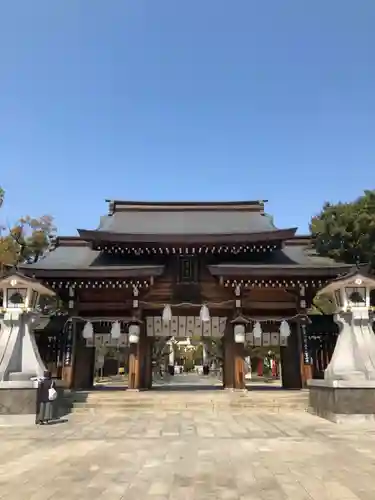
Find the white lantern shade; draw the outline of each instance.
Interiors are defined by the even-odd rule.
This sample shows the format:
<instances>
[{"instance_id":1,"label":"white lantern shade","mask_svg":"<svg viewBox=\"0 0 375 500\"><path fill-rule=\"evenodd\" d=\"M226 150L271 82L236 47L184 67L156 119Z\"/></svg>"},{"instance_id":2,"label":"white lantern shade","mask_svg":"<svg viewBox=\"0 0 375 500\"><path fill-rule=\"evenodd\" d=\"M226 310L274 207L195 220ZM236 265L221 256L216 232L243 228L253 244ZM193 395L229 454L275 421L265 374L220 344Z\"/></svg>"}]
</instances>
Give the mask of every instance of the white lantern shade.
<instances>
[{"instance_id":1,"label":"white lantern shade","mask_svg":"<svg viewBox=\"0 0 375 500\"><path fill-rule=\"evenodd\" d=\"M290 327L287 321L285 320L283 320L280 325L280 330L279 328L280 336L285 338L289 337L291 332Z\"/></svg>"},{"instance_id":2,"label":"white lantern shade","mask_svg":"<svg viewBox=\"0 0 375 500\"><path fill-rule=\"evenodd\" d=\"M332 299L333 299L336 307L336 312L344 311L349 309L362 308L370 308L370 291L375 288L375 279L362 273L358 272L352 272L347 275L335 280L331 282L318 293L322 295L326 295Z\"/></svg>"},{"instance_id":3,"label":"white lantern shade","mask_svg":"<svg viewBox=\"0 0 375 500\"><path fill-rule=\"evenodd\" d=\"M260 323L261 322L256 322L254 325L253 331L253 335L254 339L260 339L262 336L262 329Z\"/></svg>"},{"instance_id":4,"label":"white lantern shade","mask_svg":"<svg viewBox=\"0 0 375 500\"><path fill-rule=\"evenodd\" d=\"M352 307L366 307L367 303L367 291L366 287L362 286L356 286L352 287L345 287L345 294L348 305Z\"/></svg>"},{"instance_id":5,"label":"white lantern shade","mask_svg":"<svg viewBox=\"0 0 375 500\"><path fill-rule=\"evenodd\" d=\"M29 277L17 272L16 272L0 280L0 289L2 292L3 301L0 307L14 311L32 311L36 309L38 304L39 296L44 295L54 296L55 292L35 279Z\"/></svg>"},{"instance_id":6,"label":"white lantern shade","mask_svg":"<svg viewBox=\"0 0 375 500\"><path fill-rule=\"evenodd\" d=\"M26 308L28 304L27 305L28 299L28 288L21 288L16 285L13 287L6 289L5 306L8 309L19 309Z\"/></svg>"},{"instance_id":7,"label":"white lantern shade","mask_svg":"<svg viewBox=\"0 0 375 500\"><path fill-rule=\"evenodd\" d=\"M167 304L164 307L162 315L162 320L164 323L171 322L172 320L172 313L171 306Z\"/></svg>"},{"instance_id":8,"label":"white lantern shade","mask_svg":"<svg viewBox=\"0 0 375 500\"><path fill-rule=\"evenodd\" d=\"M121 335L121 326L119 321L115 321L112 325L111 330L111 335L112 339L119 339Z\"/></svg>"},{"instance_id":9,"label":"white lantern shade","mask_svg":"<svg viewBox=\"0 0 375 500\"><path fill-rule=\"evenodd\" d=\"M89 321L85 323L82 334L84 339L89 340L87 339L92 339L94 335L94 331L93 324Z\"/></svg>"},{"instance_id":10,"label":"white lantern shade","mask_svg":"<svg viewBox=\"0 0 375 500\"><path fill-rule=\"evenodd\" d=\"M139 342L140 330L140 326L137 324L130 324L129 327L129 336L128 336L130 345L131 344L136 344Z\"/></svg>"},{"instance_id":11,"label":"white lantern shade","mask_svg":"<svg viewBox=\"0 0 375 500\"><path fill-rule=\"evenodd\" d=\"M245 343L245 325L243 324L235 324L234 327L234 339L236 343Z\"/></svg>"},{"instance_id":12,"label":"white lantern shade","mask_svg":"<svg viewBox=\"0 0 375 500\"><path fill-rule=\"evenodd\" d=\"M204 323L206 323L210 322L210 314L207 305L202 305L201 309L200 310L200 321Z\"/></svg>"}]
</instances>

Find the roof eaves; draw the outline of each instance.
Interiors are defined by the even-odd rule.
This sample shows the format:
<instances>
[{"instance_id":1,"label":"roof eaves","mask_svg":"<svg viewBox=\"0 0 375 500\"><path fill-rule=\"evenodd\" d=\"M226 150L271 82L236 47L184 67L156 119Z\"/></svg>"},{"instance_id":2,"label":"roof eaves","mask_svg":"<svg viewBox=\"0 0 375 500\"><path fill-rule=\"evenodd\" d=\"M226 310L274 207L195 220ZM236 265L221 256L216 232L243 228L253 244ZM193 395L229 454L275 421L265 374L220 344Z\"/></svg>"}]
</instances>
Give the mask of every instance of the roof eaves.
<instances>
[{"instance_id":1,"label":"roof eaves","mask_svg":"<svg viewBox=\"0 0 375 500\"><path fill-rule=\"evenodd\" d=\"M135 234L117 233L107 231L77 229L82 239L88 241L100 241L121 243L142 244L199 244L210 244L218 242L227 243L238 243L270 241L280 241L294 237L297 228L286 229L267 231L252 233L251 232L245 233L189 234L149 234L139 233Z\"/></svg>"}]
</instances>

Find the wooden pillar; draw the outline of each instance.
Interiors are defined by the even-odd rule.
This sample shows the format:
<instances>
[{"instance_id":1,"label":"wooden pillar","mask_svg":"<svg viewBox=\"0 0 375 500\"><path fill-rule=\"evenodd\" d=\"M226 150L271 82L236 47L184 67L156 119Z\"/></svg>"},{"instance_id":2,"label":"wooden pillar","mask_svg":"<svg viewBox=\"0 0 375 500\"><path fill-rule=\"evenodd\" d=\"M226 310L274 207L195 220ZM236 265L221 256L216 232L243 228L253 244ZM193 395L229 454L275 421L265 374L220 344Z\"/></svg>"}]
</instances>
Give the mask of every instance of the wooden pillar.
<instances>
[{"instance_id":1,"label":"wooden pillar","mask_svg":"<svg viewBox=\"0 0 375 500\"><path fill-rule=\"evenodd\" d=\"M73 365L73 389L89 389L93 387L94 379L95 357L95 346L88 347L85 340L82 335L83 326L85 325L81 322L76 323Z\"/></svg>"},{"instance_id":2,"label":"wooden pillar","mask_svg":"<svg viewBox=\"0 0 375 500\"><path fill-rule=\"evenodd\" d=\"M234 389L245 389L245 370L244 351L244 347L242 343L234 343Z\"/></svg>"},{"instance_id":3,"label":"wooden pillar","mask_svg":"<svg viewBox=\"0 0 375 500\"><path fill-rule=\"evenodd\" d=\"M145 365L145 389L151 389L152 387L152 356L153 338L151 337L147 337L146 335L146 344Z\"/></svg>"},{"instance_id":4,"label":"wooden pillar","mask_svg":"<svg viewBox=\"0 0 375 500\"><path fill-rule=\"evenodd\" d=\"M282 369L281 371L283 388L288 389L302 389L302 380L300 366L300 355L301 351L299 345L299 326L297 322L291 322L290 325L291 333L287 340L287 345L280 350Z\"/></svg>"},{"instance_id":5,"label":"wooden pillar","mask_svg":"<svg viewBox=\"0 0 375 500\"><path fill-rule=\"evenodd\" d=\"M147 336L143 325L142 324L138 344L130 344L129 355L129 377L128 388L138 390L150 388L152 381L151 366L150 368L151 358L151 350L150 348L151 344Z\"/></svg>"},{"instance_id":6,"label":"wooden pillar","mask_svg":"<svg viewBox=\"0 0 375 500\"><path fill-rule=\"evenodd\" d=\"M65 332L62 332L65 337L62 360L62 379L66 388L73 388L75 384L76 348L76 342L77 330L76 319L70 318L65 328ZM73 287L69 287L68 294L69 295L68 306L69 311L72 316L77 315L78 312L77 307L77 302L76 289Z\"/></svg>"},{"instance_id":7,"label":"wooden pillar","mask_svg":"<svg viewBox=\"0 0 375 500\"><path fill-rule=\"evenodd\" d=\"M299 310L302 315L298 327L299 348L300 354L300 365L302 385L304 387L306 386L308 380L312 379L312 368L310 350L308 342L307 333L307 309L306 294L305 287L301 284L299 295L300 295L299 306Z\"/></svg>"},{"instance_id":8,"label":"wooden pillar","mask_svg":"<svg viewBox=\"0 0 375 500\"><path fill-rule=\"evenodd\" d=\"M62 379L66 388L72 388L74 381L74 369L75 347L76 328L75 320L73 319L66 324L66 328L64 333L65 339L63 350L62 363L63 363L62 370Z\"/></svg>"},{"instance_id":9,"label":"wooden pillar","mask_svg":"<svg viewBox=\"0 0 375 500\"><path fill-rule=\"evenodd\" d=\"M223 387L226 389L234 389L234 344L233 333L231 339L231 334L230 327L227 326L223 338Z\"/></svg>"},{"instance_id":10,"label":"wooden pillar","mask_svg":"<svg viewBox=\"0 0 375 500\"><path fill-rule=\"evenodd\" d=\"M307 381L313 378L312 372L312 368L310 350L308 343L307 332L307 322L302 318L299 324L299 336L301 340L300 347L301 372L302 384L304 387L307 385Z\"/></svg>"},{"instance_id":11,"label":"wooden pillar","mask_svg":"<svg viewBox=\"0 0 375 500\"><path fill-rule=\"evenodd\" d=\"M138 345L136 344L131 344L129 348L129 363L128 361L129 368L128 389L138 389L137 384L136 386L137 380L137 370L138 358L137 360Z\"/></svg>"},{"instance_id":12,"label":"wooden pillar","mask_svg":"<svg viewBox=\"0 0 375 500\"><path fill-rule=\"evenodd\" d=\"M225 331L223 341L223 385L225 389L245 389L245 374L244 351L243 345L234 342L233 325L229 323Z\"/></svg>"}]
</instances>

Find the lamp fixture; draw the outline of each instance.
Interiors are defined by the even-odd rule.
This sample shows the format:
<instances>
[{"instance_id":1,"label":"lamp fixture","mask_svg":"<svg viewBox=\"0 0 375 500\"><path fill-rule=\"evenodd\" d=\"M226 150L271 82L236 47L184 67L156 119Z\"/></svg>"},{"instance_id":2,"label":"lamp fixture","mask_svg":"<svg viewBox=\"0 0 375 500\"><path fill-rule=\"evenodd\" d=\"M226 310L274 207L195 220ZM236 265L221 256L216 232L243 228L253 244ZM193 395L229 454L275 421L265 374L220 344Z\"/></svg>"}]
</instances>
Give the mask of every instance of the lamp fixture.
<instances>
[{"instance_id":1,"label":"lamp fixture","mask_svg":"<svg viewBox=\"0 0 375 500\"><path fill-rule=\"evenodd\" d=\"M210 313L208 308L207 305L203 304L200 310L200 320L201 322L206 323L210 322Z\"/></svg>"},{"instance_id":2,"label":"lamp fixture","mask_svg":"<svg viewBox=\"0 0 375 500\"><path fill-rule=\"evenodd\" d=\"M92 339L94 335L94 330L93 325L89 320L84 326L82 334L85 339Z\"/></svg>"},{"instance_id":3,"label":"lamp fixture","mask_svg":"<svg viewBox=\"0 0 375 500\"><path fill-rule=\"evenodd\" d=\"M291 332L289 324L286 320L283 320L280 325L279 332L280 332L280 336L285 338L289 337Z\"/></svg>"},{"instance_id":4,"label":"lamp fixture","mask_svg":"<svg viewBox=\"0 0 375 500\"><path fill-rule=\"evenodd\" d=\"M172 313L171 306L168 304L167 303L164 307L162 315L162 321L165 323L172 321Z\"/></svg>"},{"instance_id":5,"label":"lamp fixture","mask_svg":"<svg viewBox=\"0 0 375 500\"><path fill-rule=\"evenodd\" d=\"M259 321L258 321L254 324L253 331L253 335L254 339L260 339L262 336L262 329Z\"/></svg>"},{"instance_id":6,"label":"lamp fixture","mask_svg":"<svg viewBox=\"0 0 375 500\"><path fill-rule=\"evenodd\" d=\"M119 321L115 321L112 325L111 330L111 335L112 339L119 339L121 335L121 326Z\"/></svg>"},{"instance_id":7,"label":"lamp fixture","mask_svg":"<svg viewBox=\"0 0 375 500\"><path fill-rule=\"evenodd\" d=\"M140 328L139 324L134 324L134 323L129 325L129 343L132 344L136 344L139 342L140 332Z\"/></svg>"}]
</instances>

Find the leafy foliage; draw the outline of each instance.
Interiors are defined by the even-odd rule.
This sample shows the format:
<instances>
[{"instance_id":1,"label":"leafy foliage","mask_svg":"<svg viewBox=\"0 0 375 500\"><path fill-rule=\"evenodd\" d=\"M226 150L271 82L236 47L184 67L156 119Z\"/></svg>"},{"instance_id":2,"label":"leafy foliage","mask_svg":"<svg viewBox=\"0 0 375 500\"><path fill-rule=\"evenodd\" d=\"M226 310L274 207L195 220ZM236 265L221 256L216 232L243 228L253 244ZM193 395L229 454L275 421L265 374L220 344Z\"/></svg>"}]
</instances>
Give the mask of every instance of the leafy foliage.
<instances>
[{"instance_id":1,"label":"leafy foliage","mask_svg":"<svg viewBox=\"0 0 375 500\"><path fill-rule=\"evenodd\" d=\"M309 314L324 314L329 315L334 314L334 313L336 309L334 304L331 300L330 298L323 294L319 294L314 297L312 306L309 311Z\"/></svg>"},{"instance_id":2,"label":"leafy foliage","mask_svg":"<svg viewBox=\"0 0 375 500\"><path fill-rule=\"evenodd\" d=\"M52 217L47 215L37 218L33 218L28 215L20 218L11 228L2 227L0 235L0 271L6 266L16 266L21 263L28 262L36 262L44 253L49 246L52 238L55 233L55 229ZM0 207L3 205L5 193L4 190L0 187Z\"/></svg>"},{"instance_id":3,"label":"leafy foliage","mask_svg":"<svg viewBox=\"0 0 375 500\"><path fill-rule=\"evenodd\" d=\"M366 190L364 194L353 202L333 204L329 203L325 203L321 212L312 219L310 226L314 244L316 250L320 255L330 257L338 261L355 264L364 263L371 263L375 268L375 190Z\"/></svg>"}]
</instances>

